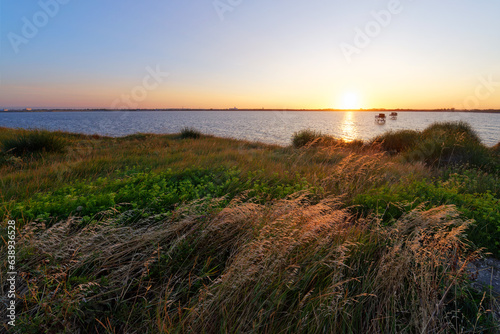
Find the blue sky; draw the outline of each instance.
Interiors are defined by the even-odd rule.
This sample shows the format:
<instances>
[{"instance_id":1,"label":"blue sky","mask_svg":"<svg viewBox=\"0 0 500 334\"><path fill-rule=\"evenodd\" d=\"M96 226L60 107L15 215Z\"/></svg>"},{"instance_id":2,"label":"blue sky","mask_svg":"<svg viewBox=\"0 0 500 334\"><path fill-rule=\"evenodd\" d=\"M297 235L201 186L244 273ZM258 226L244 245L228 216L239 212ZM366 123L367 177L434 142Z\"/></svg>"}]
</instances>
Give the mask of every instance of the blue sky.
<instances>
[{"instance_id":1,"label":"blue sky","mask_svg":"<svg viewBox=\"0 0 500 334\"><path fill-rule=\"evenodd\" d=\"M248 0L138 1L53 0L31 1L0 0L1 43L0 74L0 107L107 108L113 105L148 108L204 107L209 108L245 107L288 108L374 108L449 108L453 107L500 108L500 1L431 0L347 1L343 0L277 1ZM170 73L147 90L142 86L150 68ZM35 26L39 31L26 38L26 22ZM364 34L366 45L355 44L360 33ZM386 20L377 21L376 15Z\"/></svg>"}]
</instances>

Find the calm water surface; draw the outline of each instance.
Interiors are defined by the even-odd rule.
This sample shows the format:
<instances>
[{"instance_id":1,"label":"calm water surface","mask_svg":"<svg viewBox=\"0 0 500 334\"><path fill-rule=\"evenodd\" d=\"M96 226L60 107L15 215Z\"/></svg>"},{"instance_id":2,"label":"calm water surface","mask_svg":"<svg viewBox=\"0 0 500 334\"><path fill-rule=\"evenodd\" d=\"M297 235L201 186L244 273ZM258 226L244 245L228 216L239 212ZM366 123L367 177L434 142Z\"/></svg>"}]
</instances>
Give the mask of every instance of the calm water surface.
<instances>
[{"instance_id":1,"label":"calm water surface","mask_svg":"<svg viewBox=\"0 0 500 334\"><path fill-rule=\"evenodd\" d=\"M207 134L284 145L289 145L294 132L306 129L312 129L349 140L356 139L370 139L388 130L415 129L420 130L437 121L466 121L476 130L485 144L494 145L500 141L500 114L447 112L400 112L397 120L387 120L386 125L375 125L374 120L375 112L326 112L296 111L291 112L275 111L217 111L110 111L71 112L0 112L0 126L20 128L37 128L113 136L122 136L140 132L145 133L176 133L186 126L193 127Z\"/></svg>"}]
</instances>

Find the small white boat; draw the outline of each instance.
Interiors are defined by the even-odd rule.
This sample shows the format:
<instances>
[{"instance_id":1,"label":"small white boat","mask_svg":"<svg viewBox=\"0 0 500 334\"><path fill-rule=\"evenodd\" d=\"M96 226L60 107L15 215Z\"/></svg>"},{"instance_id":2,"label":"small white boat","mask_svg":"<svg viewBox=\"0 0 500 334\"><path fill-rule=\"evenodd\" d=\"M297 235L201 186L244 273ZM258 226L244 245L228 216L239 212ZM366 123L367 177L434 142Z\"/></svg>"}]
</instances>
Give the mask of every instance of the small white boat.
<instances>
[{"instance_id":1,"label":"small white boat","mask_svg":"<svg viewBox=\"0 0 500 334\"><path fill-rule=\"evenodd\" d=\"M397 112L391 112L389 116L391 120L397 120L398 114Z\"/></svg>"}]
</instances>

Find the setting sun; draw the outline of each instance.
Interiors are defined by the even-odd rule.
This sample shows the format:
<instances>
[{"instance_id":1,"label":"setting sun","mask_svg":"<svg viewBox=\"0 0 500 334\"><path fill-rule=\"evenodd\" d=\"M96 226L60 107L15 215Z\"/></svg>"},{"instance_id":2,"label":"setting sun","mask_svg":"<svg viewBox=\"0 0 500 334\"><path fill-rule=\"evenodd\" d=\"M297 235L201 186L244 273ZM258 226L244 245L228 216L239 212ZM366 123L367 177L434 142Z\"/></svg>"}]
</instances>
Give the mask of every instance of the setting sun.
<instances>
[{"instance_id":1,"label":"setting sun","mask_svg":"<svg viewBox=\"0 0 500 334\"><path fill-rule=\"evenodd\" d=\"M340 109L348 109L352 110L361 108L361 102L358 94L353 92L348 92L343 95L341 99L340 105Z\"/></svg>"}]
</instances>

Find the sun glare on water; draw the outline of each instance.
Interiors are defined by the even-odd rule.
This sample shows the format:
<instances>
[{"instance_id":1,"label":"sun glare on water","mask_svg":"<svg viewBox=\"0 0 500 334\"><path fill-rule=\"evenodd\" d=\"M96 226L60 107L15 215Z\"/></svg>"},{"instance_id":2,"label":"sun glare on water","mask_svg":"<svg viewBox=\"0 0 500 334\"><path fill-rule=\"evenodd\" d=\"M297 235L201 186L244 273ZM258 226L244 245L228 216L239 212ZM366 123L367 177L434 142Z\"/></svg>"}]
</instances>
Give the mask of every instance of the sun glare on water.
<instances>
[{"instance_id":1,"label":"sun glare on water","mask_svg":"<svg viewBox=\"0 0 500 334\"><path fill-rule=\"evenodd\" d=\"M347 93L345 93L342 97L340 105L340 109L346 109L351 110L360 109L361 107L361 103L359 95L355 93L351 92Z\"/></svg>"},{"instance_id":2,"label":"sun glare on water","mask_svg":"<svg viewBox=\"0 0 500 334\"><path fill-rule=\"evenodd\" d=\"M342 130L341 138L348 142L350 142L358 138L358 132L355 120L354 112L353 112L347 111L349 112L345 112L344 117L341 124L341 132Z\"/></svg>"}]
</instances>

